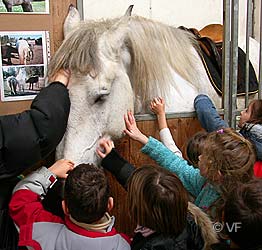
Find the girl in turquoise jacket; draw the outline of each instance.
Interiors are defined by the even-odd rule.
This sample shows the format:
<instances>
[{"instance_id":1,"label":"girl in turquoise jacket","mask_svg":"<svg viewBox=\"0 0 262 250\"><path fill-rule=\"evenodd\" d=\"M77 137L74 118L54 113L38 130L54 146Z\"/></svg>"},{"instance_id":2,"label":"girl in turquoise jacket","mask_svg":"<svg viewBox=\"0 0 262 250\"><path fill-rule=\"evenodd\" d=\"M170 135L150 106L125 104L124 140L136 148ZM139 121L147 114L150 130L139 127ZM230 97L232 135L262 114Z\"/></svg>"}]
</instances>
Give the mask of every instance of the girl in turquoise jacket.
<instances>
[{"instance_id":1,"label":"girl in turquoise jacket","mask_svg":"<svg viewBox=\"0 0 262 250\"><path fill-rule=\"evenodd\" d=\"M212 207L221 206L220 202L223 201L227 193L239 182L247 182L253 178L253 167L255 160L255 154L251 143L236 132L229 128L213 132L208 135L203 152L206 152L199 156L199 170L188 164L188 162L175 154L166 147L159 141L152 137L148 137L141 132L137 127L135 119L132 113L128 112L124 118L126 126L125 133L133 139L139 141L144 145L141 151L149 156L161 166L175 173L180 179L185 187L195 198L195 204L210 214L213 219L219 217L217 208L214 215Z\"/></svg>"}]
</instances>

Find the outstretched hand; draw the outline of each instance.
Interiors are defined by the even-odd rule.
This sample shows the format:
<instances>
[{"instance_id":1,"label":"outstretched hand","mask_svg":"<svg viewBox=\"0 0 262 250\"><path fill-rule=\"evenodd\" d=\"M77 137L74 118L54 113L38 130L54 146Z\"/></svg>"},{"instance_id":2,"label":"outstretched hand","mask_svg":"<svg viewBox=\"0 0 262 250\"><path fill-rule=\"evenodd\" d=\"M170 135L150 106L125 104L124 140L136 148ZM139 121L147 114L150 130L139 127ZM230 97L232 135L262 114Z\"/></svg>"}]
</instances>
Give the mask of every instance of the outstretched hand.
<instances>
[{"instance_id":1,"label":"outstretched hand","mask_svg":"<svg viewBox=\"0 0 262 250\"><path fill-rule=\"evenodd\" d=\"M103 159L104 158L111 152L114 147L114 142L110 139L103 138L98 142L99 146L96 150L97 154Z\"/></svg>"},{"instance_id":2,"label":"outstretched hand","mask_svg":"<svg viewBox=\"0 0 262 250\"><path fill-rule=\"evenodd\" d=\"M61 178L67 178L68 174L68 172L73 170L74 166L74 163L72 161L64 159L63 159L56 161L50 168L49 166L49 171L50 171L58 177Z\"/></svg>"},{"instance_id":3,"label":"outstretched hand","mask_svg":"<svg viewBox=\"0 0 262 250\"><path fill-rule=\"evenodd\" d=\"M139 130L136 123L135 118L132 112L130 111L128 111L127 114L124 115L124 119L126 128L124 131L124 133L128 135L131 138L142 143L142 144L146 144L148 142L148 138Z\"/></svg>"},{"instance_id":4,"label":"outstretched hand","mask_svg":"<svg viewBox=\"0 0 262 250\"><path fill-rule=\"evenodd\" d=\"M150 103L150 108L152 112L153 112L157 115L165 115L165 103L164 99L160 97L157 97L153 99Z\"/></svg>"}]
</instances>

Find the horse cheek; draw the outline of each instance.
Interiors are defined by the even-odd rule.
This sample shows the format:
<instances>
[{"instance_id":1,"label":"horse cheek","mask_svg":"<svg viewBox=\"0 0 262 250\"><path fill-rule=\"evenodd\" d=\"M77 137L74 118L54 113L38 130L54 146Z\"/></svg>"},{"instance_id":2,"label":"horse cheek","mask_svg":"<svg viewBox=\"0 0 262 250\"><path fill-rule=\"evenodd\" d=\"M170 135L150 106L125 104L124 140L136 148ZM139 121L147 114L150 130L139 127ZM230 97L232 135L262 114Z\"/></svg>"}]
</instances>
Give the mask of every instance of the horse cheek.
<instances>
[{"instance_id":1,"label":"horse cheek","mask_svg":"<svg viewBox=\"0 0 262 250\"><path fill-rule=\"evenodd\" d=\"M132 90L130 81L127 75L124 73L114 84L111 89L110 98L107 105L109 109L108 123L107 128L107 133L111 135L114 139L118 139L122 137L123 135L123 131L125 128L124 119L124 115L127 111L128 110L132 110L133 112L134 107L134 103L133 92Z\"/></svg>"}]
</instances>

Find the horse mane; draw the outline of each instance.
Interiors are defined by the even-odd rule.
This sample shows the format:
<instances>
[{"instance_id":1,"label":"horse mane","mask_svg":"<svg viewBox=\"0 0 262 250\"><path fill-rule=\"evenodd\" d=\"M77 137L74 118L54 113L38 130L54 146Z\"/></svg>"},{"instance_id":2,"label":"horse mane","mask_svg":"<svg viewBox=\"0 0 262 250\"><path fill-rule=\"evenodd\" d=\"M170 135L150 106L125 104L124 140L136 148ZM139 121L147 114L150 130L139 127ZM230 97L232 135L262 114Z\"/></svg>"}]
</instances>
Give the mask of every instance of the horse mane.
<instances>
[{"instance_id":1,"label":"horse mane","mask_svg":"<svg viewBox=\"0 0 262 250\"><path fill-rule=\"evenodd\" d=\"M101 19L100 21L89 21L87 22L83 21L78 25L76 29L69 34L51 59L48 68L48 77L50 78L54 76L60 69L69 69L73 72L80 75L92 73L93 78L99 72L101 63L100 62L97 49L98 45L98 40L101 35L110 28L115 21L114 19L110 20L105 20Z\"/></svg>"},{"instance_id":2,"label":"horse mane","mask_svg":"<svg viewBox=\"0 0 262 250\"><path fill-rule=\"evenodd\" d=\"M168 93L170 85L175 85L171 69L175 70L178 74L192 84L200 87L201 82L198 79L199 72L195 65L199 64L198 58L192 53L193 48L198 49L197 42L192 34L177 28L163 24L163 23L137 16L132 16L129 21L129 29L128 36L130 43L132 60L130 77L134 91L141 99L142 104L147 101L160 94L164 97Z\"/></svg>"}]
</instances>

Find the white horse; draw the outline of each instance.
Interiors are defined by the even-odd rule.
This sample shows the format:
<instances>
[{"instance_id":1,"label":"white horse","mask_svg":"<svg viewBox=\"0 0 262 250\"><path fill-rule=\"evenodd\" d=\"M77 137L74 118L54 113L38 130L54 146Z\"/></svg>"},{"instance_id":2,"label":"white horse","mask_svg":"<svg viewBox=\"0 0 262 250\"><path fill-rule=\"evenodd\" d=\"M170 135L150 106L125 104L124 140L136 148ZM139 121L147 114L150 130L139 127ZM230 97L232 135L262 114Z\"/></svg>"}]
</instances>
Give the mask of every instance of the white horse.
<instances>
[{"instance_id":1,"label":"white horse","mask_svg":"<svg viewBox=\"0 0 262 250\"><path fill-rule=\"evenodd\" d=\"M25 91L26 77L27 79L26 74L26 69L24 67L20 67L18 70L18 75L17 73L16 79L18 83L19 90L20 92L24 92Z\"/></svg>"},{"instance_id":2,"label":"white horse","mask_svg":"<svg viewBox=\"0 0 262 250\"><path fill-rule=\"evenodd\" d=\"M17 95L17 88L18 82L15 76L9 76L6 80L7 83L10 89L11 93L11 95Z\"/></svg>"},{"instance_id":3,"label":"white horse","mask_svg":"<svg viewBox=\"0 0 262 250\"><path fill-rule=\"evenodd\" d=\"M117 19L95 21L80 21L79 14L75 8L71 7L64 26L65 40L52 59L49 65L49 76L53 75L61 68L70 69L72 73L69 89L71 106L67 130L62 141L57 149L57 158L67 158L73 160L76 164L84 162L97 163L98 159L95 152L98 140L104 135L108 135L115 139L121 137L124 127L123 116L128 109L140 113L146 112L150 100L157 95L165 98L167 111L178 112L193 111L193 99L200 93L204 93L210 96L218 107L221 103L220 98L212 86L207 75L197 51L197 43L194 37L189 33L162 23L141 17L127 15Z\"/></svg>"},{"instance_id":4,"label":"white horse","mask_svg":"<svg viewBox=\"0 0 262 250\"><path fill-rule=\"evenodd\" d=\"M32 57L32 54L29 43L28 44L27 40L21 39L19 39L16 44L16 45L18 52L19 57L19 61L21 65L26 65L28 60L29 61L30 61Z\"/></svg>"}]
</instances>

